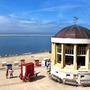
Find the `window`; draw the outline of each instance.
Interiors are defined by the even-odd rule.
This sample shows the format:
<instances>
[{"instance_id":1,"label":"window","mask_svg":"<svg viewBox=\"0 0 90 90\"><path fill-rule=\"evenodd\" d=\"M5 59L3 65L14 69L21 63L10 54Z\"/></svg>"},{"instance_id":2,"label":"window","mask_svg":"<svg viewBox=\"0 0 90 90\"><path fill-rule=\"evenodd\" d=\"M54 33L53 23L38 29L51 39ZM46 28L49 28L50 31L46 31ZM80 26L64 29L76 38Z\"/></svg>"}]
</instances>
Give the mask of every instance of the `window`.
<instances>
[{"instance_id":1,"label":"window","mask_svg":"<svg viewBox=\"0 0 90 90\"><path fill-rule=\"evenodd\" d=\"M58 62L56 63L61 63L61 44L57 43L56 45L57 49L56 51L57 55L56 61Z\"/></svg>"},{"instance_id":2,"label":"window","mask_svg":"<svg viewBox=\"0 0 90 90\"><path fill-rule=\"evenodd\" d=\"M65 49L65 54L73 54L73 45L69 44L66 44Z\"/></svg>"},{"instance_id":3,"label":"window","mask_svg":"<svg viewBox=\"0 0 90 90\"><path fill-rule=\"evenodd\" d=\"M73 65L73 56L65 56L65 64L68 65Z\"/></svg>"},{"instance_id":4,"label":"window","mask_svg":"<svg viewBox=\"0 0 90 90\"><path fill-rule=\"evenodd\" d=\"M79 44L77 48L77 54L80 55L85 55L86 53L86 46L88 45Z\"/></svg>"},{"instance_id":5,"label":"window","mask_svg":"<svg viewBox=\"0 0 90 90\"><path fill-rule=\"evenodd\" d=\"M56 44L57 46L57 53L61 53L61 44Z\"/></svg>"},{"instance_id":6,"label":"window","mask_svg":"<svg viewBox=\"0 0 90 90\"><path fill-rule=\"evenodd\" d=\"M85 66L85 56L78 56L77 59L77 65L80 66Z\"/></svg>"},{"instance_id":7,"label":"window","mask_svg":"<svg viewBox=\"0 0 90 90\"><path fill-rule=\"evenodd\" d=\"M61 55L59 54L57 54L57 63L61 63Z\"/></svg>"}]
</instances>

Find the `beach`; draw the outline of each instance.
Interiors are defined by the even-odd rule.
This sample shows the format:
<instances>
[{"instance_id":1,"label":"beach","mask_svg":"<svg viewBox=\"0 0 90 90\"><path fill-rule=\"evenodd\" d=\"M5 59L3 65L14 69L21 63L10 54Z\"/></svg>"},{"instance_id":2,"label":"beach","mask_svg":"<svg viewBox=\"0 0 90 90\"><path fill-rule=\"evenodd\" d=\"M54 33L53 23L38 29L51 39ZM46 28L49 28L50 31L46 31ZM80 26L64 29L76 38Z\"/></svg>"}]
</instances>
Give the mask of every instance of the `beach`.
<instances>
[{"instance_id":1,"label":"beach","mask_svg":"<svg viewBox=\"0 0 90 90\"><path fill-rule=\"evenodd\" d=\"M50 58L51 60L51 53L47 52L40 52L42 53L37 53L25 55L12 56L8 57L1 57L0 59L0 63L4 62L5 60L7 63L11 63L13 66L14 73L13 74L14 78L10 79L6 79L5 72L6 71L4 66L3 68L1 63L0 65L0 69L1 67L0 72L0 90L20 90L18 89L23 90L77 90L75 89L80 90L90 90L90 87L73 86L69 85L61 84L58 82L54 81L50 79L49 78L48 76L46 67L42 66L44 67L40 66L42 67L36 67L35 66L34 71L38 73L39 72L38 76L37 76L36 80L35 80L32 82L22 82L24 81L20 80L19 76L20 72L20 66L14 66L14 61L19 61L19 65L20 64L20 60L23 59L25 59L25 62L34 62L34 59L37 58L41 61L40 62L45 58Z\"/></svg>"},{"instance_id":2,"label":"beach","mask_svg":"<svg viewBox=\"0 0 90 90\"><path fill-rule=\"evenodd\" d=\"M8 64L12 64L14 67L14 61L18 61L19 65L21 63L20 60L24 59L25 61L25 63L32 62L34 62L34 59L38 59L40 62L45 58L51 58L51 54L48 52L42 52L38 53L28 54L24 55L26 54L22 55L12 56L4 57L0 57L0 66L2 69L2 62L6 62Z\"/></svg>"}]
</instances>

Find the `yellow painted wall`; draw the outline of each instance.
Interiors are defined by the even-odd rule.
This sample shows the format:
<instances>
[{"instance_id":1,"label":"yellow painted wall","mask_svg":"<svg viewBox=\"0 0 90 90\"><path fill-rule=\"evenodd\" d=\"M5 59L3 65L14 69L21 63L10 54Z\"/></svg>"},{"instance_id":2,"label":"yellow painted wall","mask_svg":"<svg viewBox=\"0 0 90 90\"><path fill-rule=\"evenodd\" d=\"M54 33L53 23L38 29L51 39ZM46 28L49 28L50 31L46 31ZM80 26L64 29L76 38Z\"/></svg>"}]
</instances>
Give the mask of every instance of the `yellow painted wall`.
<instances>
[{"instance_id":1,"label":"yellow painted wall","mask_svg":"<svg viewBox=\"0 0 90 90\"><path fill-rule=\"evenodd\" d=\"M54 64L55 66L56 62L56 44L54 43L52 43L52 55L51 60L53 65Z\"/></svg>"},{"instance_id":2,"label":"yellow painted wall","mask_svg":"<svg viewBox=\"0 0 90 90\"><path fill-rule=\"evenodd\" d=\"M86 52L86 59L85 63L86 63L87 70L90 70L90 45L87 45Z\"/></svg>"},{"instance_id":3,"label":"yellow painted wall","mask_svg":"<svg viewBox=\"0 0 90 90\"><path fill-rule=\"evenodd\" d=\"M64 44L60 45L62 46L61 49L61 54L62 52L61 57L61 67L64 68L65 64L64 66L65 62L65 45Z\"/></svg>"},{"instance_id":4,"label":"yellow painted wall","mask_svg":"<svg viewBox=\"0 0 90 90\"><path fill-rule=\"evenodd\" d=\"M74 70L77 70L77 45L74 45Z\"/></svg>"}]
</instances>

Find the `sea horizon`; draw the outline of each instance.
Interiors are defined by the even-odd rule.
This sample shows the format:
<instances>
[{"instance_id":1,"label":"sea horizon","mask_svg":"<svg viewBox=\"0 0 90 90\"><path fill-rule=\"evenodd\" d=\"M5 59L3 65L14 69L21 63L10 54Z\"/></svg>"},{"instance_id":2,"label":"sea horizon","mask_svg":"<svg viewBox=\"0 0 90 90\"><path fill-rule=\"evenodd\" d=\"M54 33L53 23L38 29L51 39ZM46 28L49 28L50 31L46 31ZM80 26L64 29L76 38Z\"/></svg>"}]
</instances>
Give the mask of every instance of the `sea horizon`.
<instances>
[{"instance_id":1,"label":"sea horizon","mask_svg":"<svg viewBox=\"0 0 90 90\"><path fill-rule=\"evenodd\" d=\"M38 33L39 34L34 33L28 34L22 34L24 33L20 34L19 33L17 34L10 34L4 33L6 34L0 34L0 36L54 36L54 34L48 34L50 33L46 34Z\"/></svg>"}]
</instances>

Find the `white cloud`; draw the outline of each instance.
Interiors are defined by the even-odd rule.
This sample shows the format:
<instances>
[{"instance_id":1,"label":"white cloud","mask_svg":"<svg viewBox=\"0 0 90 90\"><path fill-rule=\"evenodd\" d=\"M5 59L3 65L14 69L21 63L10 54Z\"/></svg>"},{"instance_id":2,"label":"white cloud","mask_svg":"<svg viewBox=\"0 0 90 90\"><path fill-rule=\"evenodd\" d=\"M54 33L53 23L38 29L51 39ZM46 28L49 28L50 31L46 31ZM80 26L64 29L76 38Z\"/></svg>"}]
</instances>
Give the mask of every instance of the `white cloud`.
<instances>
[{"instance_id":1,"label":"white cloud","mask_svg":"<svg viewBox=\"0 0 90 90\"><path fill-rule=\"evenodd\" d=\"M44 19L40 21L35 20L35 18L32 18L28 20L24 18L18 18L14 16L10 16L8 17L4 16L0 16L0 20L2 20L0 22L4 22L2 23L0 23L0 30L1 28L0 33L4 33L2 32L7 33L11 33L9 32L14 33L16 32L17 34L18 32L21 33L29 32L27 33L32 32L51 32L49 31L54 32L55 32L61 28L63 23L62 22L61 20L60 22L54 21L56 22L52 21L54 22Z\"/></svg>"},{"instance_id":2,"label":"white cloud","mask_svg":"<svg viewBox=\"0 0 90 90\"><path fill-rule=\"evenodd\" d=\"M18 22L23 23L28 23L26 24L37 23L35 21L31 20L32 21L28 20L21 20Z\"/></svg>"},{"instance_id":3,"label":"white cloud","mask_svg":"<svg viewBox=\"0 0 90 90\"><path fill-rule=\"evenodd\" d=\"M38 10L39 11L61 11L69 9L78 8L76 7L81 7L81 5L80 4L74 5L70 5L66 4L68 5L63 5L51 7L45 8Z\"/></svg>"},{"instance_id":4,"label":"white cloud","mask_svg":"<svg viewBox=\"0 0 90 90\"><path fill-rule=\"evenodd\" d=\"M4 16L0 16L0 23L6 23L10 20L8 18Z\"/></svg>"}]
</instances>

